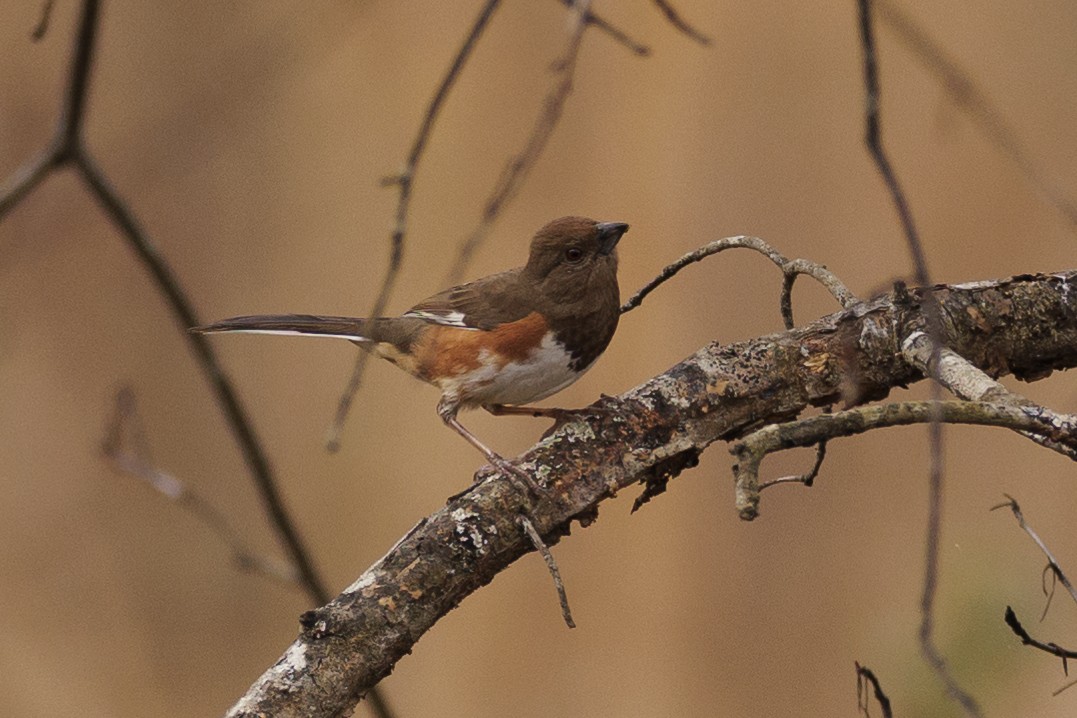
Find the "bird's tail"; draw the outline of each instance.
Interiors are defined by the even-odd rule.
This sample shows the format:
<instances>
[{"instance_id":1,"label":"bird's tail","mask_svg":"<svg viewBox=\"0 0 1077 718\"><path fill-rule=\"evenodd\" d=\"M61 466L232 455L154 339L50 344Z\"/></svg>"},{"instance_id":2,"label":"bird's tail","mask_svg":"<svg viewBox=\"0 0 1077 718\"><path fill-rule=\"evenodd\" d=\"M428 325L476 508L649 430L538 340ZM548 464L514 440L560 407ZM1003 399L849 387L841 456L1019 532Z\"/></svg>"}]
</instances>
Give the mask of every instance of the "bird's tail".
<instances>
[{"instance_id":1,"label":"bird's tail","mask_svg":"<svg viewBox=\"0 0 1077 718\"><path fill-rule=\"evenodd\" d=\"M365 342L372 341L363 332L367 323L364 319L346 317L287 314L276 315L239 316L192 328L190 331L197 333L221 333L225 332L332 337L345 339L357 342Z\"/></svg>"}]
</instances>

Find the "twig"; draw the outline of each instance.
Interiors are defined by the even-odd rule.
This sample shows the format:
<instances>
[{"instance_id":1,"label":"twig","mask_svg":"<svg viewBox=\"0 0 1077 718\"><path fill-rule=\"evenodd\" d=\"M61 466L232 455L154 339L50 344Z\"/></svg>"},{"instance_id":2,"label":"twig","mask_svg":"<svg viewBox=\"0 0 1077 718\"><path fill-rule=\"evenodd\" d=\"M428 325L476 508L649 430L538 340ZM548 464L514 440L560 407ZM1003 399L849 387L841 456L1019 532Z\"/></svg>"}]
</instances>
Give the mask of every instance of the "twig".
<instances>
[{"instance_id":1,"label":"twig","mask_svg":"<svg viewBox=\"0 0 1077 718\"><path fill-rule=\"evenodd\" d=\"M1019 505L1012 496L1006 495L1008 501L990 508L992 510L1009 507L1018 522L1020 528L1026 532L1048 559L1048 568L1067 590L1073 600L1077 603L1077 592L1052 553L1035 531L1027 523L1024 518Z\"/></svg>"},{"instance_id":2,"label":"twig","mask_svg":"<svg viewBox=\"0 0 1077 718\"><path fill-rule=\"evenodd\" d=\"M158 493L189 512L206 526L229 548L235 564L243 570L261 574L295 588L301 588L300 577L294 565L254 551L250 549L224 515L175 476L156 467L152 459L141 418L138 412L133 392L127 387L117 392L114 415L108 425L102 445L103 454L109 459L116 470L148 485Z\"/></svg>"},{"instance_id":3,"label":"twig","mask_svg":"<svg viewBox=\"0 0 1077 718\"><path fill-rule=\"evenodd\" d=\"M710 37L702 33L688 24L672 6L668 0L653 0L655 5L665 16L670 23L678 30L702 45L709 45L713 42Z\"/></svg>"},{"instance_id":4,"label":"twig","mask_svg":"<svg viewBox=\"0 0 1077 718\"><path fill-rule=\"evenodd\" d=\"M736 485L736 505L743 519L752 520L758 516L759 491L758 470L762 459L770 453L791 448L811 446L825 440L856 435L881 428L922 423L953 423L1003 427L1047 434L1053 438L1077 445L1077 423L1054 417L1047 419L1025 408L979 402L950 400L946 401L916 401L864 406L829 414L823 414L791 422L767 425L736 442L730 450L738 459L734 470Z\"/></svg>"},{"instance_id":5,"label":"twig","mask_svg":"<svg viewBox=\"0 0 1077 718\"><path fill-rule=\"evenodd\" d=\"M46 0L43 4L41 14L38 22L31 34L31 40L38 43L47 33L52 11L54 4L54 0Z\"/></svg>"},{"instance_id":6,"label":"twig","mask_svg":"<svg viewBox=\"0 0 1077 718\"><path fill-rule=\"evenodd\" d=\"M879 704L884 718L892 718L893 714L890 700L883 690L877 677L871 669L854 662L857 678L857 690L858 708L865 716L869 716L869 703L870 699L867 690L870 685L874 697Z\"/></svg>"},{"instance_id":7,"label":"twig","mask_svg":"<svg viewBox=\"0 0 1077 718\"><path fill-rule=\"evenodd\" d=\"M977 85L966 71L936 43L901 9L890 0L875 0L879 17L939 80L944 91L956 106L963 109L989 140L993 144L1013 161L1046 201L1057 209L1071 225L1077 225L1077 202L1067 196L1065 190L1050 180L1046 173L1019 139L1018 133L1005 120L982 88Z\"/></svg>"},{"instance_id":8,"label":"twig","mask_svg":"<svg viewBox=\"0 0 1077 718\"><path fill-rule=\"evenodd\" d=\"M578 57L584 34L589 24L587 20L592 0L578 0L570 6L577 16L565 52L553 65L559 79L544 100L542 108L522 151L509 161L485 204L480 222L460 247L455 261L447 276L447 283L454 284L460 280L474 253L485 239L505 205L513 199L541 155L560 120L566 101L571 93Z\"/></svg>"},{"instance_id":9,"label":"twig","mask_svg":"<svg viewBox=\"0 0 1077 718\"><path fill-rule=\"evenodd\" d=\"M641 305L644 299L659 286L670 279L686 266L700 261L711 255L733 248L744 248L756 251L768 258L783 272L784 280L780 303L781 312L787 329L793 328L793 321L790 295L795 277L804 273L821 283L845 309L860 301L847 289L840 279L824 266L803 259L789 260L763 240L757 237L740 235L713 241L683 256L663 269L658 275L639 290L621 306L620 312L625 313Z\"/></svg>"},{"instance_id":10,"label":"twig","mask_svg":"<svg viewBox=\"0 0 1077 718\"><path fill-rule=\"evenodd\" d=\"M1053 642L1042 642L1031 637L1019 621L1011 606L1007 606L1004 618L1005 622L1022 641L1023 645L1029 645L1058 657L1062 660L1064 674L1068 676L1068 659L1077 658L1077 651L1066 649Z\"/></svg>"},{"instance_id":11,"label":"twig","mask_svg":"<svg viewBox=\"0 0 1077 718\"><path fill-rule=\"evenodd\" d=\"M758 489L761 492L768 487L784 483L801 483L807 487L813 486L814 481L817 477L826 456L827 446L827 440L821 440L816 447L816 457L812 468L805 474L786 476L764 482L760 482Z\"/></svg>"},{"instance_id":12,"label":"twig","mask_svg":"<svg viewBox=\"0 0 1077 718\"><path fill-rule=\"evenodd\" d=\"M939 421L929 423L929 443L931 458L929 473L929 504L926 534L924 578L921 599L921 622L919 637L922 654L947 689L949 695L959 703L967 715L978 716L982 714L976 700L957 683L934 639L934 608L938 584L939 548L941 540L941 523L944 488L942 427ZM914 223L908 202L882 145L880 109L880 90L872 14L872 0L858 0L858 8L866 100L865 125L865 143L890 194L899 217L913 262L916 281L926 289L931 284L924 250ZM943 335L937 302L929 290L925 296L925 315L929 335L936 337ZM939 386L932 382L931 399L937 402L942 395Z\"/></svg>"},{"instance_id":13,"label":"twig","mask_svg":"<svg viewBox=\"0 0 1077 718\"><path fill-rule=\"evenodd\" d=\"M539 534L532 523L526 516L521 514L517 518L517 522L521 525L536 549L540 552L544 559L556 589L564 621L570 629L576 627L570 610L564 585L555 559L552 553Z\"/></svg>"},{"instance_id":14,"label":"twig","mask_svg":"<svg viewBox=\"0 0 1077 718\"><path fill-rule=\"evenodd\" d=\"M427 108L401 173L383 180L384 186L396 185L399 191L394 228L390 237L390 259L378 294L369 312L369 318L383 315L402 263L413 182L427 144L443 105L493 14L500 4L500 0L487 0L473 24ZM327 433L326 446L330 452L339 451L343 427L355 397L360 388L369 356L367 352L359 352L350 377L338 401L336 413Z\"/></svg>"}]
</instances>

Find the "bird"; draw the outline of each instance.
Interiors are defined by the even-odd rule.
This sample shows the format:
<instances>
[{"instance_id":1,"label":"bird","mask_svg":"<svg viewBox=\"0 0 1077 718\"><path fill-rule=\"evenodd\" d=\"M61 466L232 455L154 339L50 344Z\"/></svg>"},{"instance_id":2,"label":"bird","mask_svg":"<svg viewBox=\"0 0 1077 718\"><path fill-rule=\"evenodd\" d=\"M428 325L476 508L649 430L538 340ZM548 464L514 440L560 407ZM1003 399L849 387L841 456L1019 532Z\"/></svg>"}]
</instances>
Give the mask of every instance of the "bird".
<instances>
[{"instance_id":1,"label":"bird","mask_svg":"<svg viewBox=\"0 0 1077 718\"><path fill-rule=\"evenodd\" d=\"M532 237L525 265L449 288L424 300L399 316L367 318L297 314L239 316L192 328L195 333L250 333L331 337L347 340L441 390L437 412L442 421L475 447L508 478L519 477L533 493L546 491L530 475L505 460L461 424L457 416L462 409L483 408L495 415L513 414L559 418L572 410L529 407L525 405L549 397L578 380L607 348L616 330L620 314L617 245L630 226L622 222L605 222L569 215L544 224Z\"/></svg>"}]
</instances>

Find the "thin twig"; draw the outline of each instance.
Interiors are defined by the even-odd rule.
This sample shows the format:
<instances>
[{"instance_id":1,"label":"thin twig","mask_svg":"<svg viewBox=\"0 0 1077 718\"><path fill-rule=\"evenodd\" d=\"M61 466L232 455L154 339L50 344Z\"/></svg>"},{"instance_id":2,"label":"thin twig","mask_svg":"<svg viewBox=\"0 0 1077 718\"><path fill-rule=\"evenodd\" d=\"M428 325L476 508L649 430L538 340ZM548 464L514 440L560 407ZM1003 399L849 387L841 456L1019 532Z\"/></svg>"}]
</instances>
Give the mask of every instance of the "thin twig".
<instances>
[{"instance_id":1,"label":"thin twig","mask_svg":"<svg viewBox=\"0 0 1077 718\"><path fill-rule=\"evenodd\" d=\"M648 56L651 52L649 47L631 38L624 32L602 17L588 9L584 16L584 21L588 24L605 33L617 42L623 45L638 56ZM571 9L576 4L577 0L558 0L562 4Z\"/></svg>"},{"instance_id":2,"label":"thin twig","mask_svg":"<svg viewBox=\"0 0 1077 718\"><path fill-rule=\"evenodd\" d=\"M390 238L390 259L378 294L369 312L369 318L383 315L402 264L408 217L414 179L435 124L450 92L492 16L500 4L500 0L487 0L458 51L428 106L401 173L384 180L382 184L398 186L399 192L394 228ZM355 397L360 388L369 356L366 352L359 352L349 380L338 401L336 413L327 433L326 446L330 452L339 451L343 427Z\"/></svg>"},{"instance_id":3,"label":"thin twig","mask_svg":"<svg viewBox=\"0 0 1077 718\"><path fill-rule=\"evenodd\" d=\"M447 276L447 283L454 284L461 279L473 255L485 239L502 210L516 195L525 180L541 155L560 120L567 100L571 93L578 58L584 34L589 24L587 20L590 9L591 0L579 0L570 6L577 16L565 52L553 65L559 79L545 98L541 111L521 152L508 162L486 203L479 223L460 247L455 261Z\"/></svg>"},{"instance_id":4,"label":"thin twig","mask_svg":"<svg viewBox=\"0 0 1077 718\"><path fill-rule=\"evenodd\" d=\"M644 299L659 286L670 279L687 266L700 261L711 255L733 248L744 248L756 251L768 258L782 271L785 279L780 301L780 307L787 330L792 328L792 311L790 294L794 277L802 274L810 276L820 282L843 307L848 308L860 300L825 266L801 259L789 260L763 240L757 237L740 235L716 240L684 255L661 271L658 275L639 290L620 307L621 313L625 313L641 305Z\"/></svg>"},{"instance_id":5,"label":"thin twig","mask_svg":"<svg viewBox=\"0 0 1077 718\"><path fill-rule=\"evenodd\" d=\"M811 469L805 474L786 476L764 482L760 482L759 487L760 492L771 486L786 483L800 483L807 487L812 487L815 479L818 475L826 456L827 448L827 440L822 440L816 446L816 455L814 463Z\"/></svg>"},{"instance_id":6,"label":"thin twig","mask_svg":"<svg viewBox=\"0 0 1077 718\"><path fill-rule=\"evenodd\" d=\"M822 414L791 422L767 425L736 442L729 451L737 457L735 473L736 506L745 520L757 518L760 487L758 477L760 463L768 454L791 448L812 446L824 440L852 436L880 428L928 423L933 424L948 423L1003 427L1046 434L1056 439L1077 445L1077 423L1057 416L1045 417L1024 408L981 402L951 400L947 401L915 401L863 406L830 414Z\"/></svg>"},{"instance_id":7,"label":"thin twig","mask_svg":"<svg viewBox=\"0 0 1077 718\"><path fill-rule=\"evenodd\" d=\"M540 552L544 559L556 589L564 621L569 628L576 628L569 606L565 589L558 566L549 548L542 539L532 523L526 516L522 514L517 517L517 521L522 527L536 549Z\"/></svg>"},{"instance_id":8,"label":"thin twig","mask_svg":"<svg viewBox=\"0 0 1077 718\"><path fill-rule=\"evenodd\" d=\"M1008 605L1004 616L1004 620L1014 633L1021 639L1023 644L1032 646L1038 649L1059 657L1062 661L1064 672L1068 676L1068 659L1077 658L1077 651L1066 649L1053 642L1043 642L1033 638L1030 635L1020 622L1012 608Z\"/></svg>"},{"instance_id":9,"label":"thin twig","mask_svg":"<svg viewBox=\"0 0 1077 718\"><path fill-rule=\"evenodd\" d=\"M1077 225L1077 203L1056 183L1052 181L1020 140L1017 131L1007 123L984 90L977 85L966 71L936 43L900 8L890 0L875 0L879 17L939 80L943 89L955 105L965 111L993 145L1009 157L1046 201L1057 209L1071 225Z\"/></svg>"},{"instance_id":10,"label":"thin twig","mask_svg":"<svg viewBox=\"0 0 1077 718\"><path fill-rule=\"evenodd\" d=\"M857 678L857 688L858 710L866 716L870 716L869 709L870 698L868 694L868 687L870 686L874 697L879 704L884 718L892 718L893 714L890 700L883 690L877 677L871 669L854 662Z\"/></svg>"},{"instance_id":11,"label":"thin twig","mask_svg":"<svg viewBox=\"0 0 1077 718\"><path fill-rule=\"evenodd\" d=\"M713 39L704 34L687 23L672 6L668 0L653 0L654 4L665 16L670 23L678 30L702 45L710 45Z\"/></svg>"},{"instance_id":12,"label":"thin twig","mask_svg":"<svg viewBox=\"0 0 1077 718\"><path fill-rule=\"evenodd\" d=\"M1040 537L1025 520L1019 505L1013 497L1007 494L1007 502L994 506L991 510L1009 507L1018 522L1020 528L1025 531L1045 555L1048 561L1048 568L1063 585L1069 593L1072 599L1077 603L1077 591L1066 575L1055 557Z\"/></svg>"},{"instance_id":13,"label":"thin twig","mask_svg":"<svg viewBox=\"0 0 1077 718\"><path fill-rule=\"evenodd\" d=\"M981 711L975 699L957 683L934 639L934 609L938 583L942 506L944 491L942 425L940 421L932 421L929 425L930 468L929 473L929 503L925 547L924 577L921 598L921 623L919 633L921 652L936 674L947 688L948 694L959 703L967 715L980 716ZM926 258L907 199L883 147L881 138L880 89L872 13L872 0L857 0L858 9L866 101L865 124L865 143L890 194L899 218L914 265L914 275L918 284L926 288L931 285ZM938 304L933 294L928 290L925 294L924 310L929 336L942 336ZM931 386L931 399L937 401L942 397L939 385L933 382Z\"/></svg>"}]
</instances>

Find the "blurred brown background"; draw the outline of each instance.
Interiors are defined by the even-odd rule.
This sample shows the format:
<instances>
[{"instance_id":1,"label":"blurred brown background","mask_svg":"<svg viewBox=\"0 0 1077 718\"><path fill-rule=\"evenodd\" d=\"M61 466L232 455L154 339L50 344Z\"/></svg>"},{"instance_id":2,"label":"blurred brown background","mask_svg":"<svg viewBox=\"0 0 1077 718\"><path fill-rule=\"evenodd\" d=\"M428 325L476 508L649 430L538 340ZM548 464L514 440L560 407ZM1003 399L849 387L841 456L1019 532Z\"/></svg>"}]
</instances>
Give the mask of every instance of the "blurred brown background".
<instances>
[{"instance_id":1,"label":"blurred brown background","mask_svg":"<svg viewBox=\"0 0 1077 718\"><path fill-rule=\"evenodd\" d=\"M157 462L223 511L259 551L279 551L234 444L172 318L134 257L72 174L52 176L0 224L0 715L201 716L222 713L295 637L304 595L232 568L226 548L198 521L103 462L98 449L118 386L136 390ZM603 505L600 522L556 548L579 629L564 629L546 569L530 555L439 623L381 686L400 716L699 716L856 715L854 659L878 671L900 715L954 715L919 659L916 638L926 504L926 431L911 427L835 442L817 487L768 491L757 523L740 523L732 508L730 456L718 445L656 501L629 517L630 494ZM400 168L428 101L481 3L337 2L109 3L104 10L86 131L91 149L207 318L275 311L359 314L371 304L383 271L396 194L377 182ZM471 278L522 262L530 234L546 220L571 212L633 224L620 253L625 296L682 253L723 235L757 233L788 254L824 262L864 295L910 271L894 211L861 145L863 100L854 3L676 3L683 15L717 40L705 49L676 32L648 0L595 3L594 8L654 50L642 60L593 29L585 39L574 93L544 157L468 271ZM481 457L440 424L435 392L384 363L372 365L338 455L327 455L322 440L356 351L344 343L252 337L214 339L279 473L284 495L334 592L344 587L417 521L467 484ZM1009 491L1072 573L1077 572L1076 487L1073 464L1000 429L950 428L938 633L955 673L992 715L1068 716L1077 711L1077 690L1050 697L1065 680L1057 662L1021 647L1000 621L1009 602L1038 636L1077 645L1076 607L1060 597L1041 625L1040 555L1007 514L986 512ZM938 281L966 281L1074 267L1074 230L946 97L924 65L884 27L879 29L887 145L906 186ZM570 30L569 14L553 0L502 6L446 106L416 180L405 266L390 307L396 313L436 290L505 161L524 142ZM994 1L908 10L979 82L1055 184L1077 197L1077 4L1057 0L1022 6ZM778 330L778 273L756 255L729 253L690 269L625 318L609 351L587 377L555 399L571 407L634 386L714 338L726 343ZM0 175L11 174L50 138L65 80L77 5L58 2L47 38L30 43L41 2L0 5ZM464 422L507 456L529 447L545 428L544 422L469 414ZM1057 376L1022 390L1062 411L1077 410L1075 377ZM834 309L824 292L803 282L795 298L799 322ZM812 454L803 452L766 461L768 476L804 470Z\"/></svg>"}]
</instances>

